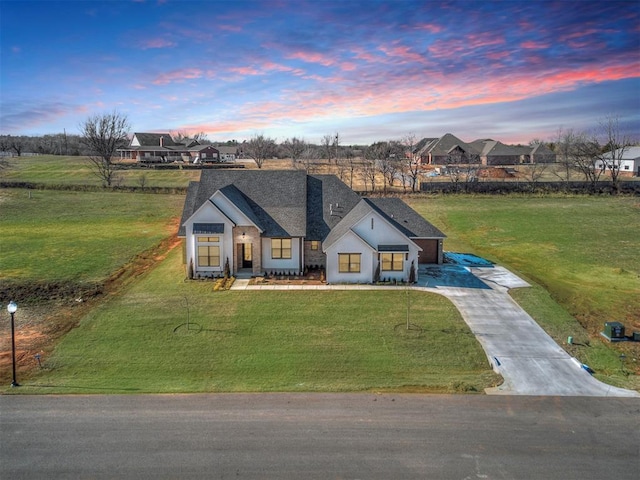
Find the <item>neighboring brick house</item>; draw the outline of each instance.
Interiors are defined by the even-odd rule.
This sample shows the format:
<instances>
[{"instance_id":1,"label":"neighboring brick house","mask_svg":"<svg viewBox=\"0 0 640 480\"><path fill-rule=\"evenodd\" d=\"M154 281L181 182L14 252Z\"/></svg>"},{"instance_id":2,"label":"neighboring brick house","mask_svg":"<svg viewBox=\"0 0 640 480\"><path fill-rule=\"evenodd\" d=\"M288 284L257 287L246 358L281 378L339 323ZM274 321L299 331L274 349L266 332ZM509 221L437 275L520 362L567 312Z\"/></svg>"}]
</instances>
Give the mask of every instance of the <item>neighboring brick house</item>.
<instances>
[{"instance_id":1,"label":"neighboring brick house","mask_svg":"<svg viewBox=\"0 0 640 480\"><path fill-rule=\"evenodd\" d=\"M181 161L191 163L200 163L208 161L220 161L220 153L218 149L210 145L202 145L195 140L191 140L186 143L175 142L169 133L134 133L129 146L126 148L119 149L122 158L136 160L140 162L152 163Z\"/></svg>"},{"instance_id":2,"label":"neighboring brick house","mask_svg":"<svg viewBox=\"0 0 640 480\"><path fill-rule=\"evenodd\" d=\"M463 141L452 134L448 133L439 138L424 138L418 143L414 152L422 165L478 164L484 166L525 164L536 163L554 163L556 159L556 154L546 146L540 143L534 146L510 145L490 139L479 139L469 143Z\"/></svg>"},{"instance_id":3,"label":"neighboring brick house","mask_svg":"<svg viewBox=\"0 0 640 480\"><path fill-rule=\"evenodd\" d=\"M420 141L415 155L419 158L422 165L446 165L452 163L452 159L456 159L456 163L479 163L478 151L472 146L464 142L450 133L448 133L439 138L427 138Z\"/></svg>"},{"instance_id":4,"label":"neighboring brick house","mask_svg":"<svg viewBox=\"0 0 640 480\"><path fill-rule=\"evenodd\" d=\"M331 283L373 283L378 267L382 278L408 280L413 267L417 277L418 264L442 263L444 234L398 198L373 199L360 197L334 175L309 175L301 171L223 170L203 170L200 182L190 182L180 225L179 237L184 238L184 257L187 273L196 276L216 276L223 273L227 261L232 274L244 273L256 276L271 272L298 273L308 268L323 268L326 272L326 280Z\"/></svg>"}]
</instances>

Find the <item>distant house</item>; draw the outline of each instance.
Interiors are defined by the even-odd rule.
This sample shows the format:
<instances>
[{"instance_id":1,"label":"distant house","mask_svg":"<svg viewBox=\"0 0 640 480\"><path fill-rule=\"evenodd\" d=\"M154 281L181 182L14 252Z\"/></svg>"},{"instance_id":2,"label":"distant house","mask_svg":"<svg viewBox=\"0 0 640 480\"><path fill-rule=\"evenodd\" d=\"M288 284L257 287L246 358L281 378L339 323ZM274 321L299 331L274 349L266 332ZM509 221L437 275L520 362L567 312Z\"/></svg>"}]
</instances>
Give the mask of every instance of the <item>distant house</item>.
<instances>
[{"instance_id":1,"label":"distant house","mask_svg":"<svg viewBox=\"0 0 640 480\"><path fill-rule=\"evenodd\" d=\"M448 165L453 163L464 164L480 164L485 166L526 164L535 163L553 163L557 160L555 153L546 146L541 144L533 146L513 145L508 145L492 139L479 139L467 144L452 134L448 133L439 138L424 138L418 143L414 152L422 165Z\"/></svg>"},{"instance_id":2,"label":"distant house","mask_svg":"<svg viewBox=\"0 0 640 480\"><path fill-rule=\"evenodd\" d=\"M220 156L220 161L227 162L231 162L235 161L238 156L238 147L234 146L217 146Z\"/></svg>"},{"instance_id":3,"label":"distant house","mask_svg":"<svg viewBox=\"0 0 640 480\"><path fill-rule=\"evenodd\" d=\"M464 142L452 134L448 133L439 138L426 138L420 141L417 146L416 156L419 158L422 165L446 165L452 163L452 159L457 163L479 163L478 151L472 146Z\"/></svg>"},{"instance_id":4,"label":"distant house","mask_svg":"<svg viewBox=\"0 0 640 480\"><path fill-rule=\"evenodd\" d=\"M232 274L244 273L257 276L268 272L297 273L309 268L323 268L326 272L326 280L331 283L369 283L374 281L377 269L381 278L403 280L410 279L412 267L417 275L418 265L426 263L442 263L444 234L398 198L376 199L360 197L334 175L307 175L304 171L220 170L203 170L200 181L189 184L178 236L184 239L186 270L195 276L216 276L222 273L227 262Z\"/></svg>"},{"instance_id":5,"label":"distant house","mask_svg":"<svg viewBox=\"0 0 640 480\"><path fill-rule=\"evenodd\" d=\"M613 164L619 171L622 176L640 176L640 146L633 146L622 149L618 149L613 152L613 156L610 152L604 155L605 158L597 161L595 167L602 170L605 170Z\"/></svg>"},{"instance_id":6,"label":"distant house","mask_svg":"<svg viewBox=\"0 0 640 480\"><path fill-rule=\"evenodd\" d=\"M191 163L199 163L209 161L220 161L220 153L218 149L210 145L202 145L198 142L194 140L184 143L175 142L169 133L134 133L128 148L119 149L122 159L132 159L140 162L153 163L181 161Z\"/></svg>"},{"instance_id":7,"label":"distant house","mask_svg":"<svg viewBox=\"0 0 640 480\"><path fill-rule=\"evenodd\" d=\"M510 165L540 163L554 163L556 160L556 154L545 145L541 144L537 144L533 146L513 145L508 145L501 142L490 139L480 139L470 143L478 151L482 165L490 166L495 165Z\"/></svg>"}]
</instances>

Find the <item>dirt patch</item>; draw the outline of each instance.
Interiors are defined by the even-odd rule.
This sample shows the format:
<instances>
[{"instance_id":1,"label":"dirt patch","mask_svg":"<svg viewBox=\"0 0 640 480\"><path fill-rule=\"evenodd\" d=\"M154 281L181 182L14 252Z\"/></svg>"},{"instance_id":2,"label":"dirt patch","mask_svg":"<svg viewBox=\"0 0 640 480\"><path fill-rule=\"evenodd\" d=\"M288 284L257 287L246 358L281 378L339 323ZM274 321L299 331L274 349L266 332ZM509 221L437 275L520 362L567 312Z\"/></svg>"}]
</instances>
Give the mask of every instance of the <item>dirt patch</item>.
<instances>
[{"instance_id":1,"label":"dirt patch","mask_svg":"<svg viewBox=\"0 0 640 480\"><path fill-rule=\"evenodd\" d=\"M169 252L180 244L180 239L174 235L165 239L150 249L135 256L130 262L119 269L102 283L40 282L4 284L0 287L0 298L11 299L18 303L19 309L15 315L16 360L18 380L28 377L31 371L40 367L35 354L40 354L43 359L52 352L56 344L64 335L77 326L81 318L111 295L121 292L123 288L165 259ZM3 320L0 324L0 382L11 382L11 345L10 322ZM177 218L172 225L173 231L177 230Z\"/></svg>"}]
</instances>

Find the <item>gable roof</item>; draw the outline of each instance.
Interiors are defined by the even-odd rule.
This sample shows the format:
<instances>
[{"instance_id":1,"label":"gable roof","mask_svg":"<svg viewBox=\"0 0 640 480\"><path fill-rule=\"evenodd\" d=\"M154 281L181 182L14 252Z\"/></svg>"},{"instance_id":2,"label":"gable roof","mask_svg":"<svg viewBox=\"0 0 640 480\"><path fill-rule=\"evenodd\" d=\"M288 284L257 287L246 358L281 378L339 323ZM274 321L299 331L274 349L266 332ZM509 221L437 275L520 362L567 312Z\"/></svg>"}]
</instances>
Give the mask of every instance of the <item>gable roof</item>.
<instances>
[{"instance_id":1,"label":"gable roof","mask_svg":"<svg viewBox=\"0 0 640 480\"><path fill-rule=\"evenodd\" d=\"M327 246L341 237L368 213L375 211L402 234L410 238L446 238L443 233L427 221L399 198L362 198L334 175L308 175L303 171L233 170L202 170L200 182L190 182L178 236L185 236L185 224L193 214L217 192L223 195L268 237L303 237L307 240L324 241Z\"/></svg>"},{"instance_id":2,"label":"gable roof","mask_svg":"<svg viewBox=\"0 0 640 480\"><path fill-rule=\"evenodd\" d=\"M399 198L363 198L331 231L323 243L323 249L326 249L347 233L363 218L372 211L376 212L390 224L405 236L411 238L447 238L442 232L426 220Z\"/></svg>"},{"instance_id":3,"label":"gable roof","mask_svg":"<svg viewBox=\"0 0 640 480\"><path fill-rule=\"evenodd\" d=\"M616 149L613 153L613 157L611 151L604 154L605 158L609 159L613 158L617 160L635 160L640 158L640 146L630 146L625 148L624 152L621 152L621 148Z\"/></svg>"},{"instance_id":4,"label":"gable roof","mask_svg":"<svg viewBox=\"0 0 640 480\"><path fill-rule=\"evenodd\" d=\"M262 229L265 236L272 237L284 236L289 237L304 237L306 233L307 212L306 203L306 173L302 171L222 170L202 170L200 182L194 190L189 189L183 215L183 223L218 190L226 196ZM195 198L190 199L189 195Z\"/></svg>"},{"instance_id":5,"label":"gable roof","mask_svg":"<svg viewBox=\"0 0 640 480\"><path fill-rule=\"evenodd\" d=\"M446 235L415 211L399 198L366 198L377 210L386 216L390 223L400 230L405 235L411 238L446 238Z\"/></svg>"},{"instance_id":6,"label":"gable roof","mask_svg":"<svg viewBox=\"0 0 640 480\"><path fill-rule=\"evenodd\" d=\"M457 147L465 152L473 154L478 154L477 150L470 144L464 142L455 136L449 133L447 133L441 137L430 142L426 142L424 146L417 152L420 154L431 153L432 155L445 156ZM431 139L422 139L426 141Z\"/></svg>"},{"instance_id":7,"label":"gable roof","mask_svg":"<svg viewBox=\"0 0 640 480\"><path fill-rule=\"evenodd\" d=\"M307 240L324 240L331 230L341 221L343 217L355 207L360 200L360 196L334 175L308 175L307 180Z\"/></svg>"},{"instance_id":8,"label":"gable roof","mask_svg":"<svg viewBox=\"0 0 640 480\"><path fill-rule=\"evenodd\" d=\"M169 133L134 133L134 137L136 138L142 147L160 147L160 140L162 137L163 147L179 146L183 146L180 144L176 144Z\"/></svg>"}]
</instances>

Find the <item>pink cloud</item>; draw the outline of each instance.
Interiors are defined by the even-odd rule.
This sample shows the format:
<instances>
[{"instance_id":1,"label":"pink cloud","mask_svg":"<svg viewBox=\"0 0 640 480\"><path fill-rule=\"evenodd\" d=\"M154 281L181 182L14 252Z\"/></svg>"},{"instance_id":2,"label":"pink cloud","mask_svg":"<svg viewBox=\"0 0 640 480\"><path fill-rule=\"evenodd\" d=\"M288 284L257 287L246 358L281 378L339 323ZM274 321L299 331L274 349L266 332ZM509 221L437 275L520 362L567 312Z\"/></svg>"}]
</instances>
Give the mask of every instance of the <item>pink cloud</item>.
<instances>
[{"instance_id":1,"label":"pink cloud","mask_svg":"<svg viewBox=\"0 0 640 480\"><path fill-rule=\"evenodd\" d=\"M501 45L506 43L504 38L493 33L481 33L479 34L471 34L466 37L466 41L468 45L472 48L479 48L488 46L492 46Z\"/></svg>"},{"instance_id":2,"label":"pink cloud","mask_svg":"<svg viewBox=\"0 0 640 480\"><path fill-rule=\"evenodd\" d=\"M244 76L257 75L261 74L261 72L255 68L253 67L230 67L228 70L229 72L237 74Z\"/></svg>"},{"instance_id":3,"label":"pink cloud","mask_svg":"<svg viewBox=\"0 0 640 480\"><path fill-rule=\"evenodd\" d=\"M297 51L299 52L294 52L287 55L286 58L291 59L295 59L305 61L303 62L318 64L325 66L329 66L333 65L337 62L334 57L315 52Z\"/></svg>"},{"instance_id":4,"label":"pink cloud","mask_svg":"<svg viewBox=\"0 0 640 480\"><path fill-rule=\"evenodd\" d=\"M144 41L140 42L140 46L143 50L150 49L154 49L167 48L176 46L176 43L166 39L160 38L154 38L152 39L142 40Z\"/></svg>"},{"instance_id":5,"label":"pink cloud","mask_svg":"<svg viewBox=\"0 0 640 480\"><path fill-rule=\"evenodd\" d=\"M549 43L545 42L538 42L530 40L529 41L525 41L520 44L520 47L524 49L545 49L550 47L551 46Z\"/></svg>"},{"instance_id":6,"label":"pink cloud","mask_svg":"<svg viewBox=\"0 0 640 480\"><path fill-rule=\"evenodd\" d=\"M426 31L434 34L436 33L440 33L443 29L444 28L440 25L436 24L430 24L427 23L423 24L419 24L413 27L415 28L413 29Z\"/></svg>"},{"instance_id":7,"label":"pink cloud","mask_svg":"<svg viewBox=\"0 0 640 480\"><path fill-rule=\"evenodd\" d=\"M203 70L196 68L185 68L187 69L176 70L166 73L161 74L151 83L158 85L162 85L175 82L182 82L186 80L197 79L203 77Z\"/></svg>"},{"instance_id":8,"label":"pink cloud","mask_svg":"<svg viewBox=\"0 0 640 480\"><path fill-rule=\"evenodd\" d=\"M240 26L236 25L235 25L222 24L217 26L217 29L225 31L234 32L242 32L242 28Z\"/></svg>"},{"instance_id":9,"label":"pink cloud","mask_svg":"<svg viewBox=\"0 0 640 480\"><path fill-rule=\"evenodd\" d=\"M341 89L330 88L330 79L323 79L322 85L327 87L283 92L281 100L275 101L247 103L238 110L238 117L244 119L236 126L241 130L267 128L275 123L286 121L304 121L310 118L333 118L343 116L370 116L419 110L451 109L468 106L510 102L554 92L571 90L582 84L633 77L640 66L620 63L569 71L565 70L534 73L529 70L514 70L507 83L502 76L473 75L453 78L438 72L431 72L427 78L420 72L409 75L380 79L372 75L366 78L341 79ZM215 126L219 132L234 131L235 125Z\"/></svg>"},{"instance_id":10,"label":"pink cloud","mask_svg":"<svg viewBox=\"0 0 640 480\"><path fill-rule=\"evenodd\" d=\"M377 47L384 53L389 57L399 58L405 63L412 62L425 63L423 56L415 52L411 51L410 47L400 45L392 46L384 46L385 45Z\"/></svg>"},{"instance_id":11,"label":"pink cloud","mask_svg":"<svg viewBox=\"0 0 640 480\"><path fill-rule=\"evenodd\" d=\"M364 60L368 62L375 62L379 61L379 57L375 55L360 48L354 48L353 50L352 48L352 53L355 58L360 60Z\"/></svg>"}]
</instances>

